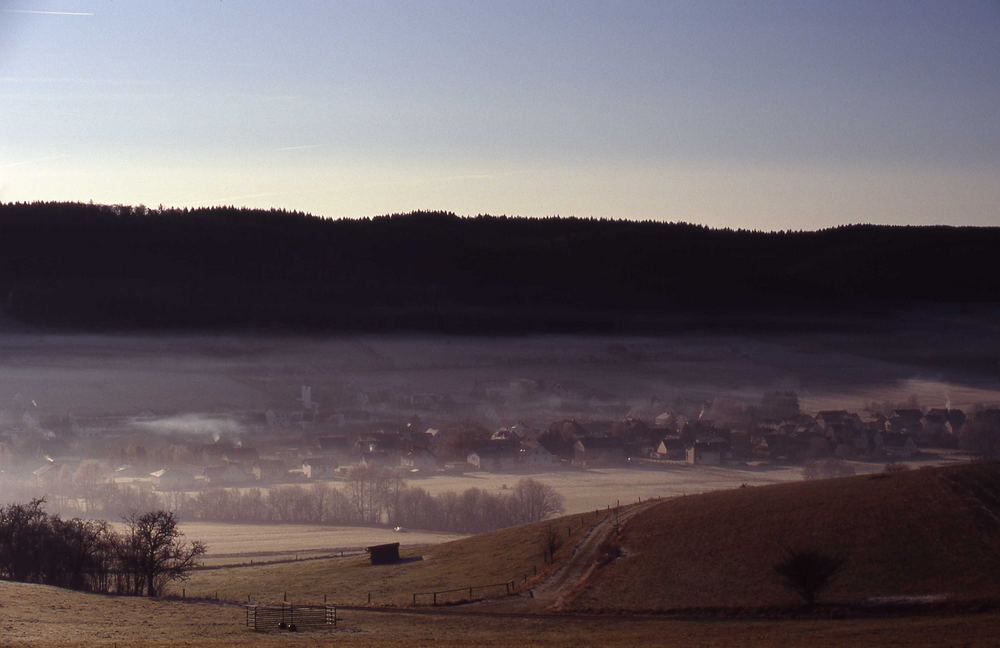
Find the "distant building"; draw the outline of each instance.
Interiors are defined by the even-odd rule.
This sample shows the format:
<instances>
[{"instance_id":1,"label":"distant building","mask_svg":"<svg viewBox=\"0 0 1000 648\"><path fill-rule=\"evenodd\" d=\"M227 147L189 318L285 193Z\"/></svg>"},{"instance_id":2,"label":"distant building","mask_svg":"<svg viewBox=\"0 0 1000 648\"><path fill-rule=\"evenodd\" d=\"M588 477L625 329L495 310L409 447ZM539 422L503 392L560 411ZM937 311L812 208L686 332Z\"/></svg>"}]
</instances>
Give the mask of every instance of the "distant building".
<instances>
[{"instance_id":1,"label":"distant building","mask_svg":"<svg viewBox=\"0 0 1000 648\"><path fill-rule=\"evenodd\" d=\"M430 451L423 449L413 449L401 457L400 462L401 467L422 472L435 472L438 468L438 462L436 458Z\"/></svg>"},{"instance_id":2,"label":"distant building","mask_svg":"<svg viewBox=\"0 0 1000 648\"><path fill-rule=\"evenodd\" d=\"M153 484L156 489L162 491L174 491L187 490L193 488L196 483L193 473L184 470L173 468L164 468L148 474Z\"/></svg>"},{"instance_id":3,"label":"distant building","mask_svg":"<svg viewBox=\"0 0 1000 648\"><path fill-rule=\"evenodd\" d=\"M686 444L679 436L669 436L662 439L656 451L658 458L678 460L686 458Z\"/></svg>"},{"instance_id":4,"label":"distant building","mask_svg":"<svg viewBox=\"0 0 1000 648\"><path fill-rule=\"evenodd\" d=\"M401 460L397 454L386 451L372 451L363 453L358 463L363 466L388 466L401 465Z\"/></svg>"},{"instance_id":5,"label":"distant building","mask_svg":"<svg viewBox=\"0 0 1000 648\"><path fill-rule=\"evenodd\" d=\"M467 455L467 463L479 470L497 472L514 469L516 466L517 456L510 445L504 444L503 445L489 446L481 447Z\"/></svg>"},{"instance_id":6,"label":"distant building","mask_svg":"<svg viewBox=\"0 0 1000 648\"><path fill-rule=\"evenodd\" d=\"M540 442L532 440L524 441L519 444L519 461L524 467L538 469L545 469L559 464L559 459L545 448Z\"/></svg>"},{"instance_id":7,"label":"distant building","mask_svg":"<svg viewBox=\"0 0 1000 648\"><path fill-rule=\"evenodd\" d=\"M400 561L400 552L399 554L400 543L390 543L365 547L370 556L371 565L393 564Z\"/></svg>"},{"instance_id":8,"label":"distant building","mask_svg":"<svg viewBox=\"0 0 1000 648\"><path fill-rule=\"evenodd\" d=\"M621 438L607 437L590 437L577 440L574 446L574 455L573 464L586 467L612 466L624 464L627 458L624 442Z\"/></svg>"},{"instance_id":9,"label":"distant building","mask_svg":"<svg viewBox=\"0 0 1000 648\"><path fill-rule=\"evenodd\" d=\"M226 449L223 454L223 460L230 463L238 463L251 464L259 458L259 454L256 448L239 446Z\"/></svg>"},{"instance_id":10,"label":"distant building","mask_svg":"<svg viewBox=\"0 0 1000 648\"><path fill-rule=\"evenodd\" d=\"M337 458L342 463L349 463L352 456L355 456L354 445L347 436L341 435L332 435L318 438L316 443L320 451L323 455Z\"/></svg>"},{"instance_id":11,"label":"distant building","mask_svg":"<svg viewBox=\"0 0 1000 648\"><path fill-rule=\"evenodd\" d=\"M217 466L211 466L204 468L203 474L206 482L211 485L228 484L236 484L248 481L249 476L247 472L239 465L231 463Z\"/></svg>"},{"instance_id":12,"label":"distant building","mask_svg":"<svg viewBox=\"0 0 1000 648\"><path fill-rule=\"evenodd\" d=\"M252 468L252 473L255 480L259 482L270 483L277 483L287 480L288 476L288 468L286 462L280 459L259 459L254 464Z\"/></svg>"},{"instance_id":13,"label":"distant building","mask_svg":"<svg viewBox=\"0 0 1000 648\"><path fill-rule=\"evenodd\" d=\"M306 479L316 480L321 479L328 479L333 477L338 465L335 459L327 457L321 458L310 458L303 460L302 467L302 472Z\"/></svg>"},{"instance_id":14,"label":"distant building","mask_svg":"<svg viewBox=\"0 0 1000 648\"><path fill-rule=\"evenodd\" d=\"M709 441L698 441L686 449L686 460L688 464L709 465L719 465L725 460L729 449L729 444L723 440L711 440Z\"/></svg>"},{"instance_id":15,"label":"distant building","mask_svg":"<svg viewBox=\"0 0 1000 648\"><path fill-rule=\"evenodd\" d=\"M917 450L917 446L912 435L907 434L897 433L888 433L883 436L883 449L887 455L891 457L910 458L916 454Z\"/></svg>"}]
</instances>

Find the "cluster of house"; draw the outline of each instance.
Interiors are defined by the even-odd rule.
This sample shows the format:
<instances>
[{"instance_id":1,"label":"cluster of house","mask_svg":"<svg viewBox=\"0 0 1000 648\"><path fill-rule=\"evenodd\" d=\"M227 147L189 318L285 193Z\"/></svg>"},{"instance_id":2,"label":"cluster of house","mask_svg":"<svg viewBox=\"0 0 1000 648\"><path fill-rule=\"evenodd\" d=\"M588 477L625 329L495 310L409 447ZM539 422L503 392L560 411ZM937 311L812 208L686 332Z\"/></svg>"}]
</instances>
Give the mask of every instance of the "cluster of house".
<instances>
[{"instance_id":1,"label":"cluster of house","mask_svg":"<svg viewBox=\"0 0 1000 648\"><path fill-rule=\"evenodd\" d=\"M956 448L967 416L959 409L931 409L926 412L914 408L893 410L889 415L876 414L863 418L859 414L842 410L819 411L815 416L801 413L779 420L758 422L744 427L728 427L698 420L693 421L677 420L666 422L673 429L661 441L656 450L656 457L667 459L684 459L690 463L716 464L729 459L755 459L790 462L829 457L848 459L904 459L913 457L920 447Z\"/></svg>"},{"instance_id":2,"label":"cluster of house","mask_svg":"<svg viewBox=\"0 0 1000 648\"><path fill-rule=\"evenodd\" d=\"M401 427L383 426L376 432L309 433L293 443L271 444L263 452L251 446L225 441L191 444L182 449L183 460L151 459L143 452L128 454L135 461L121 461L108 479L117 483L145 483L164 491L194 490L208 487L287 483L331 479L353 465L396 467L415 475L442 471L541 471L563 466L593 467L675 462L710 465L755 460L792 463L827 457L851 459L907 459L924 447L958 447L966 417L960 409L897 409L885 414L859 414L843 410L821 411L814 416L800 412L794 393L766 395L761 407L751 411L725 407L721 401L694 411L690 408L665 411L650 421L630 417L617 421L561 420L541 429L521 424L492 431L473 425L444 426L440 429L405 424ZM79 458L49 458L31 475L38 481L65 479L80 462ZM0 443L0 460L9 451Z\"/></svg>"},{"instance_id":3,"label":"cluster of house","mask_svg":"<svg viewBox=\"0 0 1000 648\"><path fill-rule=\"evenodd\" d=\"M507 470L522 465L534 466L567 463L582 467L606 466L645 462L682 461L691 464L721 464L728 461L766 460L792 463L827 457L850 459L905 459L913 457L921 447L956 448L967 416L959 409L932 409L925 411L914 409L896 409L887 416L878 414L863 418L856 413L840 410L821 411L814 416L797 412L776 420L723 423L701 416L689 418L671 411L661 413L650 426L635 418L616 423L582 423L572 420L555 423L545 432L531 439L519 439L515 446L498 440L483 446L469 454L467 462L483 470Z\"/></svg>"}]
</instances>

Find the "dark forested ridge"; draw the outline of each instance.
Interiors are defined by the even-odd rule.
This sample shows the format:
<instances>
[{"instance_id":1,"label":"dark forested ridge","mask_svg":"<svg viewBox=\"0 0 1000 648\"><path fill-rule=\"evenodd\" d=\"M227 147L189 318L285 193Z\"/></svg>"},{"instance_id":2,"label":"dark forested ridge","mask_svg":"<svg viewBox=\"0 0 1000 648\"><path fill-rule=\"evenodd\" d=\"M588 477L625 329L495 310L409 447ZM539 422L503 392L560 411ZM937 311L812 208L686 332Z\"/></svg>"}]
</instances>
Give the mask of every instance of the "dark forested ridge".
<instances>
[{"instance_id":1,"label":"dark forested ridge","mask_svg":"<svg viewBox=\"0 0 1000 648\"><path fill-rule=\"evenodd\" d=\"M646 331L669 327L686 318L839 318L862 312L893 313L932 306L1000 304L1000 275L996 264L1000 228L848 226L814 232L769 233L711 229L696 225L564 218L457 217L451 214L422 212L365 219L329 220L295 212L218 208L184 210L60 203L0 204L0 287L8 314L25 322L50 326L128 329L161 328L327 330L415 330L484 333L535 331Z\"/></svg>"}]
</instances>

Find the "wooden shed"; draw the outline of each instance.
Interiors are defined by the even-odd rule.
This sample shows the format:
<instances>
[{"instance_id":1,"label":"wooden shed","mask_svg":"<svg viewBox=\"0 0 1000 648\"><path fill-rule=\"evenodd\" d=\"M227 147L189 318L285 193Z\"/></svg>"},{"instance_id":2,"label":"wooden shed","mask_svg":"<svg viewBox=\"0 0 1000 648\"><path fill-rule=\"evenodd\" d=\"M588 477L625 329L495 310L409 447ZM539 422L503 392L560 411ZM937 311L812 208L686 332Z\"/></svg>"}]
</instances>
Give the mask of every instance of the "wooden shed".
<instances>
[{"instance_id":1,"label":"wooden shed","mask_svg":"<svg viewBox=\"0 0 1000 648\"><path fill-rule=\"evenodd\" d=\"M365 549L370 555L371 564L374 565L395 563L400 561L400 556L399 552L400 542L370 546Z\"/></svg>"}]
</instances>

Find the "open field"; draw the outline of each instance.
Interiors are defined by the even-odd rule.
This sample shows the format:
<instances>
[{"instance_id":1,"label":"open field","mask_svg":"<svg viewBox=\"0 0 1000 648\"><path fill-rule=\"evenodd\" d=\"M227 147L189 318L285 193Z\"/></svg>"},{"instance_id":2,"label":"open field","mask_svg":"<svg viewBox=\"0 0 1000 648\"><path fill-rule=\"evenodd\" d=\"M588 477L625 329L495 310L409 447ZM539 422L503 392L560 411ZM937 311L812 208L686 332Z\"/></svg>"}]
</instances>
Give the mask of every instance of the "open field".
<instances>
[{"instance_id":1,"label":"open field","mask_svg":"<svg viewBox=\"0 0 1000 648\"><path fill-rule=\"evenodd\" d=\"M450 541L464 536L460 534L439 533L423 531L408 531L404 533L395 533L392 529L372 527L349 527L293 524L234 524L191 521L182 523L181 528L189 539L203 541L209 546L209 556L221 554L261 555L274 552L286 554L290 552L361 548L375 544L399 542L405 545L432 544Z\"/></svg>"},{"instance_id":2,"label":"open field","mask_svg":"<svg viewBox=\"0 0 1000 648\"><path fill-rule=\"evenodd\" d=\"M729 648L733 646L836 648L849 645L885 645L915 647L964 646L975 648L999 645L1000 613L841 620L744 621L740 620L685 621L634 617L547 617L471 615L449 613L419 614L342 610L337 630L316 630L297 633L256 633L243 627L244 613L240 606L89 595L49 587L0 581L0 644L6 648L42 648L70 646L208 646L221 648L255 646L327 646L333 644L351 647L391 648L406 646L528 646L551 647L602 646L612 647L667 646L674 648Z\"/></svg>"},{"instance_id":3,"label":"open field","mask_svg":"<svg viewBox=\"0 0 1000 648\"><path fill-rule=\"evenodd\" d=\"M527 476L553 486L565 499L566 513L579 513L616 505L636 502L638 498L671 497L738 488L744 484L759 486L802 481L802 470L801 466L745 465L733 464L722 466L689 465L683 462L670 462L665 464L628 468L598 468L585 470L571 469L529 474L476 472L459 475L444 475L411 480L410 484L434 493L462 490L473 487L495 491L514 484L520 479ZM934 454L908 463L912 465L941 465L966 462L968 457L953 454ZM850 465L860 474L882 472L885 463L850 461Z\"/></svg>"},{"instance_id":4,"label":"open field","mask_svg":"<svg viewBox=\"0 0 1000 648\"><path fill-rule=\"evenodd\" d=\"M320 600L326 595L340 603L363 603L371 591L373 604L410 605L413 593L515 581L518 591L551 592L553 579L559 582L551 596L509 600L499 604L502 609L529 611L547 608L578 610L672 610L701 607L795 606L797 598L776 579L771 567L781 559L784 549L810 549L847 556L846 566L825 595L830 602L855 605L876 597L929 596L955 600L1000 600L1000 586L993 575L1000 572L1000 505L996 499L1000 469L996 463L966 465L741 489L660 500L649 500L614 511L592 512L403 551L408 561L396 566L370 566L364 555L198 572L184 585L191 595L218 595L233 601L281 599L286 593L292 601ZM621 546L624 555L604 566L597 558L603 542ZM559 537L554 563L544 559L550 533Z\"/></svg>"},{"instance_id":5,"label":"open field","mask_svg":"<svg viewBox=\"0 0 1000 648\"><path fill-rule=\"evenodd\" d=\"M565 497L566 514L584 513L653 498L665 498L738 488L742 485L759 486L802 481L802 468L797 466L707 466L670 462L669 464L630 468L571 469L534 473L501 473L475 472L434 476L409 480L410 485L422 488L433 494L475 488L495 492L514 485L518 480L527 477L549 484ZM412 529L399 533L387 528L285 524L238 524L186 521L180 527L189 538L202 540L209 545L209 556L241 554L247 557L278 553L291 557L297 552L321 552L325 550L353 548L388 542L400 542L405 545L425 545L451 541L465 536L461 534L431 532ZM962 454L933 454L907 463L912 466L958 464L969 460ZM882 472L883 463L849 462L859 474ZM324 482L335 488L343 488L343 481ZM231 562L244 562L243 558L234 558Z\"/></svg>"},{"instance_id":6,"label":"open field","mask_svg":"<svg viewBox=\"0 0 1000 648\"><path fill-rule=\"evenodd\" d=\"M1000 593L994 575L1000 572L997 464L969 465L735 490L630 505L615 513L578 515L405 551L403 564L371 567L364 555L195 572L185 584L187 601L102 596L0 581L0 646L126 645L235 646L257 645L438 646L807 646L814 648L850 645L932 646L1000 646L1000 615L989 606L873 616L852 614L836 618L802 615L800 605L777 583L769 567L784 543L846 552L850 560L823 600L854 605L871 597L945 595L951 600L998 600ZM253 633L243 627L244 613L238 603L250 595L258 601L289 599L294 602L362 603L369 590L376 609L341 609L338 629L274 634ZM473 605L409 608L412 593L509 580L521 573L518 596ZM732 606L755 608L768 605L796 614L743 618ZM690 609L699 606L717 608L717 612L659 616L636 612L654 609ZM596 555L607 541L621 545L623 556L602 567ZM541 557L552 531L561 541L551 564ZM220 603L193 600L217 594ZM553 610L577 610L576 614L553 614ZM578 614L598 609L615 614Z\"/></svg>"},{"instance_id":7,"label":"open field","mask_svg":"<svg viewBox=\"0 0 1000 648\"><path fill-rule=\"evenodd\" d=\"M606 513L562 517L556 521L540 523L478 535L449 543L416 547L404 547L401 552L405 562L397 565L372 566L366 554L262 566L240 567L195 572L185 583L173 586L172 592L180 594L182 586L190 596L215 596L232 601L246 601L248 596L260 602L281 600L287 595L289 601L307 602L325 599L348 604L367 603L369 591L374 605L409 605L413 593L502 583L514 580L522 587L525 576L532 578L550 568L543 555L546 550L546 534L551 527L559 534L560 546L556 553L556 562L571 554L576 543L598 522L607 517ZM506 590L501 584L484 593L493 597Z\"/></svg>"}]
</instances>

